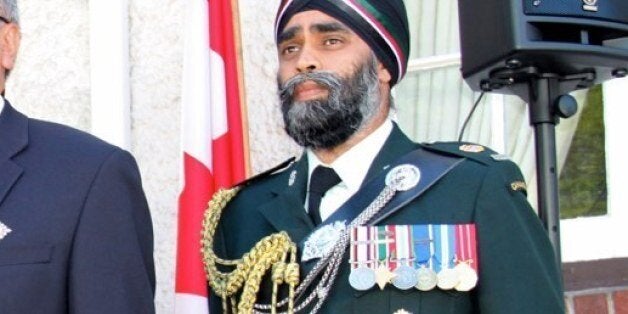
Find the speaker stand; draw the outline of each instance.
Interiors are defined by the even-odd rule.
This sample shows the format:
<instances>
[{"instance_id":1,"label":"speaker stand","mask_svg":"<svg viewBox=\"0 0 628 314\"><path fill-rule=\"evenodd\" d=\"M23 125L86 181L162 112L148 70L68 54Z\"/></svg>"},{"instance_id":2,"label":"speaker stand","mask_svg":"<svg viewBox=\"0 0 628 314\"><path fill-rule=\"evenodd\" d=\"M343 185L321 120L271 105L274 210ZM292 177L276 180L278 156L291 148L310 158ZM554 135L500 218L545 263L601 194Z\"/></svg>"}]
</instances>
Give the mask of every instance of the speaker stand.
<instances>
[{"instance_id":1,"label":"speaker stand","mask_svg":"<svg viewBox=\"0 0 628 314\"><path fill-rule=\"evenodd\" d=\"M592 73L585 73L567 76L561 76L550 73L543 73L533 66L519 69L505 69L493 72L490 80L485 81L482 85L487 91L507 87L529 104L529 115L530 125L534 128L538 193L538 213L543 225L547 231L555 253L557 263L560 268L561 262L560 227L558 189L558 183L555 128L561 118L569 118L577 112L577 101L567 93L583 86L590 86L596 76Z\"/></svg>"}]
</instances>

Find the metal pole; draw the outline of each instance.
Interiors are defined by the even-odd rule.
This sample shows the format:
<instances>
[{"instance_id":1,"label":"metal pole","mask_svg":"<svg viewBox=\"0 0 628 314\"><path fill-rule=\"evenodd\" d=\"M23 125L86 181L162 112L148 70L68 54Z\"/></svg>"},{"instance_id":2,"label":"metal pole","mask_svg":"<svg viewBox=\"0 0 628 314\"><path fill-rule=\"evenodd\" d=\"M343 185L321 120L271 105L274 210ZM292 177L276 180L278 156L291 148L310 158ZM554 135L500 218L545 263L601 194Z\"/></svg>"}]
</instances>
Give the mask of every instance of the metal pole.
<instances>
[{"instance_id":1,"label":"metal pole","mask_svg":"<svg viewBox=\"0 0 628 314\"><path fill-rule=\"evenodd\" d=\"M557 78L549 76L530 80L530 124L535 128L536 158L538 189L538 207L540 219L548 232L549 237L554 249L556 260L559 268L561 264L560 231L558 187L556 152L555 127L558 121L553 105L559 95L554 95L559 91Z\"/></svg>"}]
</instances>

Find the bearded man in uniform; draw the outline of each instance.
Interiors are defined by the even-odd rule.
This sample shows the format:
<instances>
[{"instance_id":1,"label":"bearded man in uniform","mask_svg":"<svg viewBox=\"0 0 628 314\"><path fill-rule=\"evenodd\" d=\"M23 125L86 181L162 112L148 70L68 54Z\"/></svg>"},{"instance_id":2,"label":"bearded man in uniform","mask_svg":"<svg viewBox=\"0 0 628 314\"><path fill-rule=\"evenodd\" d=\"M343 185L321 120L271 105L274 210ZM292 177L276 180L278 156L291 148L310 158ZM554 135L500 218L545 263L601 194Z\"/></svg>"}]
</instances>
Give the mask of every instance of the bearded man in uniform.
<instances>
[{"instance_id":1,"label":"bearded man in uniform","mask_svg":"<svg viewBox=\"0 0 628 314\"><path fill-rule=\"evenodd\" d=\"M539 219L526 201L525 184L517 166L483 146L460 142L421 144L412 142L389 117L393 101L390 89L401 80L406 71L410 45L406 11L402 0L289 0L281 2L276 19L276 40L279 60L278 83L285 130L305 151L298 161L267 172L241 184L235 197L216 211L222 213L216 229L211 232L208 269L228 271L229 267L215 267L216 257L251 264L238 269L247 297L242 294L225 294L228 276L210 270L210 283L216 292L210 299L212 314L240 305L254 297L256 311L267 312L273 303L278 309L307 313L563 313L563 301L559 271L546 233ZM288 279L274 276L278 271L269 268L257 290L246 285L257 279L245 272L265 261L252 262L267 245L238 261L265 237L284 231L297 246L301 285L292 294L277 286ZM293 305L282 302L285 298L293 300Z\"/></svg>"}]
</instances>

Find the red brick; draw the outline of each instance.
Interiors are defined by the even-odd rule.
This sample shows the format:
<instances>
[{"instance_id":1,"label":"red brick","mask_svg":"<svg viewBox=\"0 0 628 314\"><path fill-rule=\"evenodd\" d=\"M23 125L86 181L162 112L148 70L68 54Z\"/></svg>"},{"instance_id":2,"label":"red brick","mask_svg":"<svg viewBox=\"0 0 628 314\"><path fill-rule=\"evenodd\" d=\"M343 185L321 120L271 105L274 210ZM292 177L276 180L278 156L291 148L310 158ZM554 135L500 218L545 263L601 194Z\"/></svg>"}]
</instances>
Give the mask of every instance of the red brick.
<instances>
[{"instance_id":1,"label":"red brick","mask_svg":"<svg viewBox=\"0 0 628 314\"><path fill-rule=\"evenodd\" d=\"M606 295L604 294L594 294L588 295L578 296L574 298L574 304L575 314L608 314L608 309Z\"/></svg>"},{"instance_id":2,"label":"red brick","mask_svg":"<svg viewBox=\"0 0 628 314\"><path fill-rule=\"evenodd\" d=\"M628 314L628 290L624 290L622 291L618 291L614 293L613 292L613 297L615 312L617 314Z\"/></svg>"}]
</instances>

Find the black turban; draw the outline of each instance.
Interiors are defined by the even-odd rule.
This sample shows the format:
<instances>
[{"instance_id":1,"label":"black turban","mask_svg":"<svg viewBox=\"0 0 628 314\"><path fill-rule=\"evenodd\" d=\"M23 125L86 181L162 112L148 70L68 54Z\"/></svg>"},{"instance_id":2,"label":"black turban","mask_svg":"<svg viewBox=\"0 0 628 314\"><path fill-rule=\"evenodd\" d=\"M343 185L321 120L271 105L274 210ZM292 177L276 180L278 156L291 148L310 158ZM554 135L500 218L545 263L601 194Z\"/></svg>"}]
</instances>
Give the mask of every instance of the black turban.
<instances>
[{"instance_id":1,"label":"black turban","mask_svg":"<svg viewBox=\"0 0 628 314\"><path fill-rule=\"evenodd\" d=\"M405 6L402 0L283 0L278 11L275 26L275 35L277 39L292 16L297 13L309 10L318 10L335 18L350 28L364 40L374 52L378 59L392 75L391 86L397 83L405 75L409 54L409 29Z\"/></svg>"}]
</instances>

